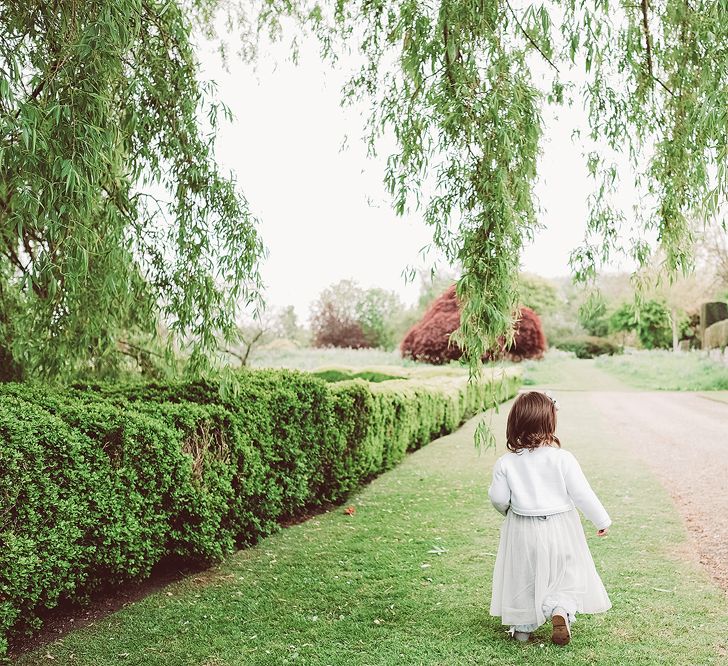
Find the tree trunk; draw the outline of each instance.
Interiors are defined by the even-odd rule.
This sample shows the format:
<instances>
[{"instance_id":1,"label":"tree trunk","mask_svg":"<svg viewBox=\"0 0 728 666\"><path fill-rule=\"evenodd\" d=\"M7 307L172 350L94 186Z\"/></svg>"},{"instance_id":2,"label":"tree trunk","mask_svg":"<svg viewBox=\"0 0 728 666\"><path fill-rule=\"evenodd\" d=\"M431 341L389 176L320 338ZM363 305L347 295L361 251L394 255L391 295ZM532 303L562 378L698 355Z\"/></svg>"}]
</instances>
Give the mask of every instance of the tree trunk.
<instances>
[{"instance_id":1,"label":"tree trunk","mask_svg":"<svg viewBox=\"0 0 728 666\"><path fill-rule=\"evenodd\" d=\"M675 352L679 351L679 340L678 319L678 315L677 311L674 307L671 312L672 337L673 339L673 351Z\"/></svg>"}]
</instances>

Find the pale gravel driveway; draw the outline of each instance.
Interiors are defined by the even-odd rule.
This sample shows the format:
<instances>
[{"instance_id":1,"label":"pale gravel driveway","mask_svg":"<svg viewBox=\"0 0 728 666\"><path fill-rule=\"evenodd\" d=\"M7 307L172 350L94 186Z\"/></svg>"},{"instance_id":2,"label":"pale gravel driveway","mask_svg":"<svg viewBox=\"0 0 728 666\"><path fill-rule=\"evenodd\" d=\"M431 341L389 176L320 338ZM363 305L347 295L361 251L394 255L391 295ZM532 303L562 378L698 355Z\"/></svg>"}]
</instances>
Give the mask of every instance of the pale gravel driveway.
<instances>
[{"instance_id":1,"label":"pale gravel driveway","mask_svg":"<svg viewBox=\"0 0 728 666\"><path fill-rule=\"evenodd\" d=\"M634 453L643 459L667 487L684 519L694 541L700 561L724 590L728 591L728 404L691 392L616 392L602 393L598 405L599 411L608 419L616 437Z\"/></svg>"},{"instance_id":2,"label":"pale gravel driveway","mask_svg":"<svg viewBox=\"0 0 728 666\"><path fill-rule=\"evenodd\" d=\"M559 391L569 392L564 397L574 406L580 402L576 394L581 394L585 409L599 413L601 423L620 444L646 463L667 488L686 524L698 559L724 591L728 592L728 401L726 392L712 393L641 391L628 387L589 361L566 361L558 381L552 385L537 388L551 388L558 397Z\"/></svg>"}]
</instances>

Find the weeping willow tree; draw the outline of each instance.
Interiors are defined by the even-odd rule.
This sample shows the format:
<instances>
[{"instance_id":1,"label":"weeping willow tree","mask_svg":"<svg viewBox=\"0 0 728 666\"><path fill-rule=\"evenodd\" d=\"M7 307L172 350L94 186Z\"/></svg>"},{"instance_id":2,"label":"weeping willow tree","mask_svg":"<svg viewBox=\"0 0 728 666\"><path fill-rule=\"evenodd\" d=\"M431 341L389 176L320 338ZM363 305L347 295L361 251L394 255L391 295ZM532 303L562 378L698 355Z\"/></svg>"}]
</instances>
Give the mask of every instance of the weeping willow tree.
<instances>
[{"instance_id":1,"label":"weeping willow tree","mask_svg":"<svg viewBox=\"0 0 728 666\"><path fill-rule=\"evenodd\" d=\"M190 38L193 24L213 33L222 13L244 28L244 55L262 30L281 35L292 17L321 38L323 56L334 60L344 51L354 52L363 63L344 90L344 100L369 102L368 141L374 151L383 134L393 134L398 148L388 159L384 177L398 212L418 207L433 231L433 244L463 269L457 290L463 305L459 342L475 371L485 350L512 329L521 248L539 225L534 193L547 104L583 103L588 115L587 165L595 181L583 245L572 253L575 277L587 282L614 252L624 251L643 264L658 241L668 274L690 270L693 221L715 216L726 203L728 114L728 0L599 0L489 1L346 0L310 5L303 0L265 0L255 3L214 0L126 0L86 2L6 2L1 5L0 194L3 314L0 327L12 341L13 358L48 374L81 365L112 363L120 335L135 329L152 335L158 315L170 321L173 333L192 341L194 365L203 366L218 332L230 331L236 302L253 297L258 283L256 261L262 252L244 197L215 168L212 139L219 109L200 82ZM612 157L621 154L629 158L642 205L634 219L612 204L622 175Z\"/></svg>"},{"instance_id":2,"label":"weeping willow tree","mask_svg":"<svg viewBox=\"0 0 728 666\"><path fill-rule=\"evenodd\" d=\"M206 369L219 339L234 336L236 309L257 297L259 286L257 263L263 252L247 203L232 178L222 175L214 160L214 135L218 122L228 111L214 101L210 87L202 84L191 38L191 10L175 2L156 0L7 0L0 4L0 352L4 379L24 374L58 378L81 372L108 373L119 367L124 353L148 361L151 348L169 361L182 349L192 373ZM163 326L168 332L158 345L152 344Z\"/></svg>"},{"instance_id":3,"label":"weeping willow tree","mask_svg":"<svg viewBox=\"0 0 728 666\"><path fill-rule=\"evenodd\" d=\"M257 22L243 4L226 13L231 22L281 35L281 15L293 16L320 36L324 55L334 60L345 50L364 61L344 90L344 101L369 101L370 111L366 134L373 151L384 133L395 136L397 150L388 157L385 180L398 213L416 207L433 230L433 244L463 270L457 288L463 307L459 340L474 371L484 352L513 328L520 251L538 227L538 212L533 195L547 105L584 105L589 128L583 138L586 168L594 180L583 244L572 252L571 263L576 279L589 284L603 265L620 252L644 266L659 245L666 277L691 271L694 226L724 212L728 179L728 0L544 0L537 2L502 0L391 0L310 4L272 1L265 3ZM622 211L615 203L615 193L624 185L635 189L641 202L637 211ZM621 173L618 165L627 159L632 173Z\"/></svg>"}]
</instances>

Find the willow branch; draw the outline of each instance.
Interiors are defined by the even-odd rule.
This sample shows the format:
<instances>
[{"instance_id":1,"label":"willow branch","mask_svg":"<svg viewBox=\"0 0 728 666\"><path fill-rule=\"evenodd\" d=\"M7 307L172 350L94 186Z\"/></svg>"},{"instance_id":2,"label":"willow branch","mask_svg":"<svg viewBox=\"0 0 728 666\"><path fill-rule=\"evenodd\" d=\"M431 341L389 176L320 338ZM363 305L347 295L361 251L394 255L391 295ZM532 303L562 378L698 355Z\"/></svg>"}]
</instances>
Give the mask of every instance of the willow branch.
<instances>
[{"instance_id":1,"label":"willow branch","mask_svg":"<svg viewBox=\"0 0 728 666\"><path fill-rule=\"evenodd\" d=\"M642 19L645 36L646 48L647 69L649 74L652 78L656 78L653 73L652 50L648 21L648 0L641 0L641 5Z\"/></svg>"},{"instance_id":2,"label":"willow branch","mask_svg":"<svg viewBox=\"0 0 728 666\"><path fill-rule=\"evenodd\" d=\"M124 339L119 339L117 347L119 351L123 354L131 356L136 359L139 354L146 354L156 356L160 358L164 358L164 356L157 352L134 344ZM126 350L128 349L136 352L136 354ZM127 349L123 349L122 345L127 348Z\"/></svg>"},{"instance_id":3,"label":"willow branch","mask_svg":"<svg viewBox=\"0 0 728 666\"><path fill-rule=\"evenodd\" d=\"M539 46L531 36L525 29L518 18L510 3L506 0L506 4L520 30L531 44L541 55L556 72L561 71L548 56Z\"/></svg>"}]
</instances>

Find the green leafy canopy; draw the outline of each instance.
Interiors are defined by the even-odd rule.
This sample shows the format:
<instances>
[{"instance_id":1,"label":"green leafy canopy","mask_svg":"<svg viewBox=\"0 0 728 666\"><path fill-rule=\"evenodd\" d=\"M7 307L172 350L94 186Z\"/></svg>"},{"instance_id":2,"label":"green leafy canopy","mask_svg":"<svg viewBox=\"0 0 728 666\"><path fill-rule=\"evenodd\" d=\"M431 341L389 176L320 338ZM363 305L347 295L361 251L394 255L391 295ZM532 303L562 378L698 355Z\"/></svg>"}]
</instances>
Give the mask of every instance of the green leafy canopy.
<instances>
[{"instance_id":1,"label":"green leafy canopy","mask_svg":"<svg viewBox=\"0 0 728 666\"><path fill-rule=\"evenodd\" d=\"M232 178L221 174L214 160L214 138L219 116L229 116L226 107L210 102L212 90L201 83L191 35L192 23L189 8L177 2L156 0L109 0L41 2L37 0L13 0L0 4L0 297L1 346L10 347L15 361L32 375L59 376L84 370L99 371L120 365L120 346L124 339L153 339L160 324L168 329L166 353L171 360L173 348L189 353L188 369L196 372L206 367L217 336L233 336L236 309L256 298L259 287L257 263L263 252L248 205Z\"/></svg>"}]
</instances>

